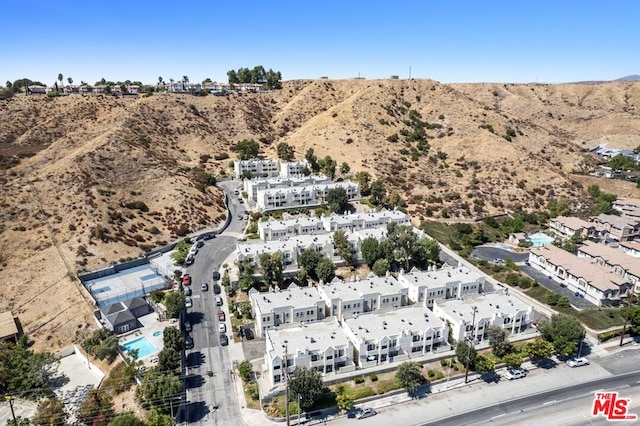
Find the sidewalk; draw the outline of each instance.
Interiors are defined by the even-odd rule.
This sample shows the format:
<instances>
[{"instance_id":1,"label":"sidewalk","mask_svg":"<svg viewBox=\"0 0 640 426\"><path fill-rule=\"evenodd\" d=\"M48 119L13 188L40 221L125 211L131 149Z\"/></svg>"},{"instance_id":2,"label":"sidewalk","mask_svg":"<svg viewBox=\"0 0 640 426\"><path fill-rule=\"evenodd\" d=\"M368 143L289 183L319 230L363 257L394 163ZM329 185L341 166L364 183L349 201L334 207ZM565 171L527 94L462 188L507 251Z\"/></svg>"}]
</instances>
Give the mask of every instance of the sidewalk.
<instances>
[{"instance_id":1,"label":"sidewalk","mask_svg":"<svg viewBox=\"0 0 640 426\"><path fill-rule=\"evenodd\" d=\"M428 386L428 391L424 398L434 395L458 389L466 389L470 392L486 393L483 388L489 386L477 373L469 372L468 383L464 382L464 374L459 374L450 378ZM236 390L241 410L242 422L245 426L278 425L282 426L284 422L271 421L261 410L247 409L241 380L237 379L236 384ZM378 410L398 404L410 402L416 400L405 392L397 394L382 396L366 402L356 402L355 406L364 406ZM634 349L640 350L640 345L626 344L620 348L618 339L613 339L603 344L593 346L588 357L591 359L604 357L623 350ZM561 386L549 387L545 378L541 377L535 386L530 379L521 382L515 381L513 382L524 383L517 392L511 389L511 398L524 396L544 390L551 390L555 388L561 388ZM584 382L609 374L595 364L584 370L577 378L573 378L572 383ZM311 425L346 417L345 413L337 416L327 416L321 420L301 421L301 423ZM540 368L528 361L521 366L529 372ZM242 354L242 343L233 343L233 354ZM297 416L291 416L290 424L297 425ZM562 364L562 362L554 358L555 363ZM504 368L496 370L499 375ZM573 371L573 368L566 371ZM558 374L552 372L548 374Z\"/></svg>"}]
</instances>

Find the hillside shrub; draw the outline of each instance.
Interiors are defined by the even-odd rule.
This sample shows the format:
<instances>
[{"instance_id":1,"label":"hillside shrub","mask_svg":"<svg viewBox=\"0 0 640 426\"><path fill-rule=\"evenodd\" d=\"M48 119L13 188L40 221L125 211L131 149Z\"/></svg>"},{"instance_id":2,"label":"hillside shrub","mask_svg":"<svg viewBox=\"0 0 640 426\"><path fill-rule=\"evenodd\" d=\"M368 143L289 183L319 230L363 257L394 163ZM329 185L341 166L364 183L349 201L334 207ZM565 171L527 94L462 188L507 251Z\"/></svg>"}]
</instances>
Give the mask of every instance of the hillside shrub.
<instances>
[{"instance_id":1,"label":"hillside shrub","mask_svg":"<svg viewBox=\"0 0 640 426\"><path fill-rule=\"evenodd\" d=\"M149 210L148 206L143 202L141 201L132 201L125 204L125 207L132 209L139 210L144 212L148 212Z\"/></svg>"}]
</instances>

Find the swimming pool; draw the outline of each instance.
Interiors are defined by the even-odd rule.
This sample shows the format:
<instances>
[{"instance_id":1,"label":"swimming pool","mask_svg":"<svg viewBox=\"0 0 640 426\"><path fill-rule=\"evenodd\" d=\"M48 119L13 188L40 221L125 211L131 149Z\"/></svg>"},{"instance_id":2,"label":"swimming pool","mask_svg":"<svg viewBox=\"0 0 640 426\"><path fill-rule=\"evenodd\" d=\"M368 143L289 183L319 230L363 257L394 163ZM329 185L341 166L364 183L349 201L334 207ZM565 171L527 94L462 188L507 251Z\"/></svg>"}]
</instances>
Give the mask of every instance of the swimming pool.
<instances>
[{"instance_id":1,"label":"swimming pool","mask_svg":"<svg viewBox=\"0 0 640 426\"><path fill-rule=\"evenodd\" d=\"M528 236L527 239L531 242L533 246L541 246L552 243L553 242L555 238L541 232L539 232Z\"/></svg>"},{"instance_id":2,"label":"swimming pool","mask_svg":"<svg viewBox=\"0 0 640 426\"><path fill-rule=\"evenodd\" d=\"M156 331L158 332L154 332L153 335L155 337L159 337L163 336L163 332L161 331Z\"/></svg>"},{"instance_id":3,"label":"swimming pool","mask_svg":"<svg viewBox=\"0 0 640 426\"><path fill-rule=\"evenodd\" d=\"M136 349L138 350L138 358L142 358L146 356L150 355L158 351L156 347L151 344L144 336L140 338L136 339L123 344L123 346L127 352Z\"/></svg>"}]
</instances>

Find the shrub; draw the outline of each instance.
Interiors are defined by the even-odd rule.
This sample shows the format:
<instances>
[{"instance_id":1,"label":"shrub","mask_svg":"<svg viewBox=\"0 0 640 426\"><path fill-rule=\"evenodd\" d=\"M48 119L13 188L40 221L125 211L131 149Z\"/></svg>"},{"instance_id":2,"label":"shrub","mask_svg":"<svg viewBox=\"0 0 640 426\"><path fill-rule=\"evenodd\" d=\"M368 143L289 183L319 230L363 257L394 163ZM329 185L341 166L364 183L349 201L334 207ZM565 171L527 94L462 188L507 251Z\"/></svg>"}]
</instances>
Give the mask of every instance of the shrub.
<instances>
[{"instance_id":1,"label":"shrub","mask_svg":"<svg viewBox=\"0 0 640 426\"><path fill-rule=\"evenodd\" d=\"M397 389L400 389L402 386L394 379L391 379L387 380L382 380L378 382L377 389L377 393L379 394L383 394L390 391Z\"/></svg>"},{"instance_id":2,"label":"shrub","mask_svg":"<svg viewBox=\"0 0 640 426\"><path fill-rule=\"evenodd\" d=\"M229 158L229 157L228 153L224 152L225 153L216 154L214 155L214 159L218 161L221 161L226 159Z\"/></svg>"},{"instance_id":3,"label":"shrub","mask_svg":"<svg viewBox=\"0 0 640 426\"><path fill-rule=\"evenodd\" d=\"M369 376L369 379L373 382L379 381L378 380L378 379L377 375L373 374Z\"/></svg>"},{"instance_id":4,"label":"shrub","mask_svg":"<svg viewBox=\"0 0 640 426\"><path fill-rule=\"evenodd\" d=\"M359 377L355 377L354 380L355 384L361 384L365 382L365 381L364 377L360 376Z\"/></svg>"},{"instance_id":5,"label":"shrub","mask_svg":"<svg viewBox=\"0 0 640 426\"><path fill-rule=\"evenodd\" d=\"M141 210L139 211L147 212L150 210L149 209L145 203L141 201L133 201L125 204L125 207L132 209Z\"/></svg>"},{"instance_id":6,"label":"shrub","mask_svg":"<svg viewBox=\"0 0 640 426\"><path fill-rule=\"evenodd\" d=\"M372 388L367 386L363 386L361 387L357 387L354 392L354 399L359 399L371 396L375 394Z\"/></svg>"}]
</instances>

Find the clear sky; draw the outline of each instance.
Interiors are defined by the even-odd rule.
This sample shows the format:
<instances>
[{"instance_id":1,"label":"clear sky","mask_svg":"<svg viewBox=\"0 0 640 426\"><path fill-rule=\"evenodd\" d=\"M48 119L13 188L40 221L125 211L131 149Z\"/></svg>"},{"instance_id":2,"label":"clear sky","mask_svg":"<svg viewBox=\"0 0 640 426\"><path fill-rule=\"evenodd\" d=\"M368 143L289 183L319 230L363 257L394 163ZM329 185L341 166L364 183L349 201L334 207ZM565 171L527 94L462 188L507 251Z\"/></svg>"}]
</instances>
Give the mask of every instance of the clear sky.
<instances>
[{"instance_id":1,"label":"clear sky","mask_svg":"<svg viewBox=\"0 0 640 426\"><path fill-rule=\"evenodd\" d=\"M393 76L420 78L430 78L443 82L539 82L553 83L592 80L607 80L640 73L640 0L535 0L387 0L287 0L255 1L75 0L1 0L3 15L0 27L0 44L3 48L0 69L1 82L25 77L51 85L60 73L78 83L83 80L91 84L103 77L109 80L128 80L155 83L160 75L166 81L187 75L192 82L205 80L226 81L227 70L259 65L281 71L284 80L326 76L337 79L361 76L369 79Z\"/></svg>"}]
</instances>

